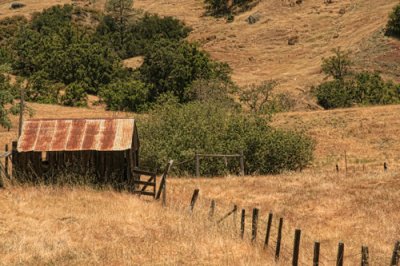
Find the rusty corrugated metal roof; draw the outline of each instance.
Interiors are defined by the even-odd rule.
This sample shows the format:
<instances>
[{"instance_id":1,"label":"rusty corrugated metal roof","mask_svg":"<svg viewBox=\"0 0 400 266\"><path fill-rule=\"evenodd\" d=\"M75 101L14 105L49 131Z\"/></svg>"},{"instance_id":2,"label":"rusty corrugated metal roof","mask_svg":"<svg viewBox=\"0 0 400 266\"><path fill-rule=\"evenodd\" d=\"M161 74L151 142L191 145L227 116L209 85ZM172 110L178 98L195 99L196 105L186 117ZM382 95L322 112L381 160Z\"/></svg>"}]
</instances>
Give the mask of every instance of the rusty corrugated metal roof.
<instances>
[{"instance_id":1,"label":"rusty corrugated metal roof","mask_svg":"<svg viewBox=\"0 0 400 266\"><path fill-rule=\"evenodd\" d=\"M51 119L29 120L24 122L21 135L18 142L18 152L39 151L73 151L86 150L109 151L117 151L131 149L133 141L133 136L135 128L134 119L114 119L109 118L105 119Z\"/></svg>"}]
</instances>

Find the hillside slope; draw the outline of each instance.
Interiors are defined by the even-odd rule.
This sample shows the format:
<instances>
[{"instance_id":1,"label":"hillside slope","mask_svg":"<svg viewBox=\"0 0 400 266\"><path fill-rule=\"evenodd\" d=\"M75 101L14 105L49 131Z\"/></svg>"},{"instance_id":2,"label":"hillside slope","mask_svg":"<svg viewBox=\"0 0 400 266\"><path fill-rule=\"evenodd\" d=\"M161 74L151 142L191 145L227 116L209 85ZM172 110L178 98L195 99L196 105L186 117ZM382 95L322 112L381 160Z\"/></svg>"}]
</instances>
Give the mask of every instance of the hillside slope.
<instances>
[{"instance_id":1,"label":"hillside slope","mask_svg":"<svg viewBox=\"0 0 400 266\"><path fill-rule=\"evenodd\" d=\"M388 77L399 80L398 71L398 64L394 59L400 56L400 42L384 37L382 30L386 24L388 16L393 7L399 1L393 0L351 0L335 1L331 4L324 4L322 0L306 0L300 5L290 6L288 0L281 0L261 1L254 9L235 17L234 23L226 23L224 19L217 19L202 16L204 11L202 1L188 0L163 0L154 2L149 0L137 0L135 6L151 12L167 15L175 16L183 20L194 29L190 36L191 40L199 41L205 49L215 58L229 63L234 70L233 79L241 85L271 79L277 79L280 83L280 90L290 92L298 97L301 109L315 107L305 92L310 86L319 82L324 77L320 72L321 57L330 56L333 48L340 47L352 50L356 56L358 66L388 72ZM262 20L250 26L245 20L252 13L259 13ZM299 36L299 43L293 46L288 46L288 39L293 36ZM385 65L387 61L391 62Z\"/></svg>"},{"instance_id":2,"label":"hillside slope","mask_svg":"<svg viewBox=\"0 0 400 266\"><path fill-rule=\"evenodd\" d=\"M233 79L240 85L251 83L258 83L264 80L275 79L280 82L280 90L294 95L298 100L298 108L302 109L317 108L306 92L311 85L318 83L324 77L320 72L321 58L331 55L331 50L339 46L353 51L358 66L362 68L381 70L389 78L400 80L398 59L400 58L400 42L383 36L383 31L389 14L398 1L394 0L337 0L330 4L324 4L324 0L308 0L299 5L290 5L291 0L263 0L253 9L235 17L233 23L226 23L225 18L218 19L204 16L204 6L203 1L195 0L135 0L134 7L149 12L176 17L184 21L194 29L188 39L199 42L215 59L227 62L233 69ZM105 0L89 1L83 0L79 1L55 0L40 2L32 0L25 0L26 7L16 10L8 9L12 1L0 0L0 18L18 14L28 15L32 12L57 4L71 3L103 10ZM256 23L251 25L246 22L246 18L253 13L258 13L262 19ZM299 42L292 46L288 45L288 39L294 36L299 36Z\"/></svg>"}]
</instances>

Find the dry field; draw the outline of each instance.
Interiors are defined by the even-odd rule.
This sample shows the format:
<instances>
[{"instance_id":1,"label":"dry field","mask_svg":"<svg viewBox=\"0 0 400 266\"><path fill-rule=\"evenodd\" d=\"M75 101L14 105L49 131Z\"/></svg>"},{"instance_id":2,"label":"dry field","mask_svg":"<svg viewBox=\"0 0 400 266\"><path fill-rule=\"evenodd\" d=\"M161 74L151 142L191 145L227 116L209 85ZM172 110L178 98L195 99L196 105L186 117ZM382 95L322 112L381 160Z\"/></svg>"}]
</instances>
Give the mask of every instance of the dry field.
<instances>
[{"instance_id":1,"label":"dry field","mask_svg":"<svg viewBox=\"0 0 400 266\"><path fill-rule=\"evenodd\" d=\"M302 229L302 238L300 252L300 265L312 265L313 241L321 241L321 265L335 265L338 242L343 241L345 245L345 265L356 265L360 263L360 257L361 245L369 246L370 265L389 265L394 243L400 239L400 227L399 223L400 215L400 172L373 172L344 175L338 175L333 173L311 171L306 173L294 173L275 176L237 177L189 179L170 179L168 194L170 202L184 198L189 198L195 188L200 189L200 200L206 209L210 204L211 198L216 200L217 212L220 217L236 204L241 208L245 208L250 220L252 208L258 207L262 217L259 232L262 239L265 235L265 229L268 212L272 211L275 217L272 233L272 239L276 239L278 217L284 217L283 256L291 257L293 246L294 230L298 228ZM246 227L250 227L249 220ZM275 242L271 248L275 249Z\"/></svg>"},{"instance_id":2,"label":"dry field","mask_svg":"<svg viewBox=\"0 0 400 266\"><path fill-rule=\"evenodd\" d=\"M8 187L0 192L0 204L2 211L0 218L0 265L72 265L92 265L96 264L111 265L276 265L273 259L277 229L278 216L284 218L283 234L280 265L289 265L292 252L294 228L302 228L302 238L300 252L300 265L311 265L313 241L321 241L321 265L334 265L338 241L345 242L345 265L359 265L361 244L369 247L371 265L388 265L394 242L400 238L400 229L398 221L400 217L400 175L390 172L385 174L372 172L348 176L315 172L309 172L276 176L234 177L207 179L181 179L171 178L168 183L167 208L163 209L160 203L128 194L109 191L97 191L87 188L33 187ZM244 242L239 237L239 216L233 225L232 217L227 218L219 227L206 219L211 198L216 200L215 220L219 219L236 204L247 211L246 233ZM261 208L257 245L250 245L250 214L253 207ZM269 249L262 250L262 241L265 235L266 218L269 211L275 213ZM191 216L188 210L193 188L200 188L200 197Z\"/></svg>"},{"instance_id":3,"label":"dry field","mask_svg":"<svg viewBox=\"0 0 400 266\"><path fill-rule=\"evenodd\" d=\"M191 216L178 201L164 210L159 203L143 200L131 195L109 191L96 191L86 188L13 187L6 190L0 190L0 204L1 208L0 225L0 265L183 265L268 265L273 261L261 249L255 249L247 242L240 241L230 225L216 227L205 219L206 215L201 213Z\"/></svg>"}]
</instances>

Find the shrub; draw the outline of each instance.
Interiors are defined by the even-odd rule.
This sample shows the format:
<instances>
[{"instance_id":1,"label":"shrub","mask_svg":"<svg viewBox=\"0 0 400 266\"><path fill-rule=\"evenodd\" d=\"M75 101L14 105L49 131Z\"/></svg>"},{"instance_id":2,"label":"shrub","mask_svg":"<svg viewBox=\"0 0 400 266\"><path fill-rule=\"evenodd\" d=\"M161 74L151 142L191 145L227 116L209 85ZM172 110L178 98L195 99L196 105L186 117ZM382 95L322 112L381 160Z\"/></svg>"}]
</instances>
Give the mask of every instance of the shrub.
<instances>
[{"instance_id":1,"label":"shrub","mask_svg":"<svg viewBox=\"0 0 400 266\"><path fill-rule=\"evenodd\" d=\"M2 74L0 70L0 126L6 128L10 128L11 126L11 122L8 116L9 112L9 111L6 107L7 104L9 104L13 103L14 97L13 93L12 92L12 87L10 83L8 78L3 74Z\"/></svg>"},{"instance_id":2,"label":"shrub","mask_svg":"<svg viewBox=\"0 0 400 266\"><path fill-rule=\"evenodd\" d=\"M72 7L68 6L56 6L35 15L30 26L24 28L17 34L14 46L16 57L13 65L15 70L22 75L29 76L37 72L41 71L47 74L50 80L63 83L67 85L71 83L78 82L88 84L88 93L96 93L99 87L110 82L117 72L121 71L120 59L114 54L113 50L99 43L94 42L89 34L87 34L84 27L79 27L72 24L71 17Z\"/></svg>"},{"instance_id":3,"label":"shrub","mask_svg":"<svg viewBox=\"0 0 400 266\"><path fill-rule=\"evenodd\" d=\"M317 103L326 109L330 109L344 107L351 107L353 104L354 95L355 91L354 90L354 86L351 81L342 81L336 80L332 81L324 82L311 90L317 98Z\"/></svg>"},{"instance_id":4,"label":"shrub","mask_svg":"<svg viewBox=\"0 0 400 266\"><path fill-rule=\"evenodd\" d=\"M317 98L319 104L326 109L345 107L350 107L357 104L362 105L394 104L400 102L400 85L395 85L392 81L385 82L378 73L363 72L355 74L354 77L345 81L336 80L323 83L312 89Z\"/></svg>"},{"instance_id":5,"label":"shrub","mask_svg":"<svg viewBox=\"0 0 400 266\"><path fill-rule=\"evenodd\" d=\"M337 80L344 80L347 76L351 74L351 67L353 63L350 59L350 54L351 53L342 51L340 48L336 48L331 51L335 54L334 55L328 58L323 58L322 63L322 71L328 76L333 78Z\"/></svg>"},{"instance_id":6,"label":"shrub","mask_svg":"<svg viewBox=\"0 0 400 266\"><path fill-rule=\"evenodd\" d=\"M147 104L148 100L150 87L146 84L138 80L117 80L105 86L101 89L99 94L101 98L106 104L108 110L119 111L131 111L135 112L144 110L147 108Z\"/></svg>"},{"instance_id":7,"label":"shrub","mask_svg":"<svg viewBox=\"0 0 400 266\"><path fill-rule=\"evenodd\" d=\"M313 141L303 134L286 131L278 131L271 128L268 124L268 119L240 112L235 109L229 109L215 102L204 103L194 102L183 105L171 100L167 103L156 107L145 120L140 123L141 145L141 164L152 169L156 166L164 165L168 159L175 159L177 163L192 159L195 152L216 153L236 153L243 151L246 158L246 173L251 174L278 173L285 170L296 170L304 168L312 159ZM222 160L214 159L203 159L201 165L201 172L205 175L221 175L226 171L239 172L239 164L237 160L229 160L227 167ZM175 171L179 174L193 174L195 170L193 162L174 165Z\"/></svg>"},{"instance_id":8,"label":"shrub","mask_svg":"<svg viewBox=\"0 0 400 266\"><path fill-rule=\"evenodd\" d=\"M68 85L65 90L65 94L61 97L61 103L66 106L80 107L84 107L87 106L87 101L88 97L86 91L88 91L87 85L88 84L75 82Z\"/></svg>"},{"instance_id":9,"label":"shrub","mask_svg":"<svg viewBox=\"0 0 400 266\"><path fill-rule=\"evenodd\" d=\"M398 4L393 10L391 14L390 15L386 28L386 34L391 36L400 37L400 4Z\"/></svg>"},{"instance_id":10,"label":"shrub","mask_svg":"<svg viewBox=\"0 0 400 266\"><path fill-rule=\"evenodd\" d=\"M139 70L144 81L152 85L153 87L150 93L150 100L155 101L162 93L170 92L178 98L180 102L188 102L190 99L189 93L192 82L198 79L207 79L205 80L218 79L225 82L230 81L230 69L228 65L223 63L218 63L211 60L208 54L199 50L196 45L185 42L177 42L169 41L164 39L156 43L146 51L143 63Z\"/></svg>"},{"instance_id":11,"label":"shrub","mask_svg":"<svg viewBox=\"0 0 400 266\"><path fill-rule=\"evenodd\" d=\"M58 104L58 97L60 88L59 84L56 84L48 80L48 77L46 73L42 71L34 73L28 80L28 84L26 92L25 90L26 100L29 101L48 104Z\"/></svg>"}]
</instances>

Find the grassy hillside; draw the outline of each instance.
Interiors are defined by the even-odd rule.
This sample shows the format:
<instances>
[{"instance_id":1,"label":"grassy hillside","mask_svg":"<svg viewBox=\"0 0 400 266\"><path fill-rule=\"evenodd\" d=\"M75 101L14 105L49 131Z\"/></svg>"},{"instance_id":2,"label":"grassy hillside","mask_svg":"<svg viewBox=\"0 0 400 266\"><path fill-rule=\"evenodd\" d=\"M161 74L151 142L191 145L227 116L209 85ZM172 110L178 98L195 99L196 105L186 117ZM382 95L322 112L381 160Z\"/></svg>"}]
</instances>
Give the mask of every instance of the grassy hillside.
<instances>
[{"instance_id":1,"label":"grassy hillside","mask_svg":"<svg viewBox=\"0 0 400 266\"><path fill-rule=\"evenodd\" d=\"M97 265L215 265L267 265L272 263L271 256L256 250L247 242L240 241L237 234L233 234L232 224L217 228L207 221L205 212L190 216L182 204L177 202L167 210L163 210L160 204L143 200L129 194L124 194L107 191L96 191L80 188L23 188L15 187L7 190L0 190L0 206L2 206L2 214L0 218L0 265Z\"/></svg>"},{"instance_id":2,"label":"grassy hillside","mask_svg":"<svg viewBox=\"0 0 400 266\"><path fill-rule=\"evenodd\" d=\"M400 185L397 174L372 172L348 176L315 172L307 173L245 178L237 177L206 179L170 179L168 185L167 208L163 209L159 202L154 202L128 194L109 191L96 191L87 188L13 187L0 191L0 205L2 209L0 220L0 264L9 265L32 264L36 265L51 264L63 265L80 264L139 265L275 265L273 258L279 216L284 218L281 265L290 265L294 228L302 228L302 237L300 255L300 265L311 265L313 241L321 241L321 265L333 265L336 259L337 245L339 241L345 242L345 265L357 265L360 260L361 244L369 247L371 265L389 265L392 248L400 233L398 223L400 206L398 202ZM216 200L215 219L219 219L236 205L247 210L245 241L239 238L239 215L235 221L235 226L231 217L218 226L213 225L207 218L211 198ZM251 210L254 206L261 209L257 245L250 245L251 223ZM265 251L262 247L267 216L270 210L274 213L270 247ZM193 188L200 188L200 196L192 216L187 212Z\"/></svg>"},{"instance_id":3,"label":"grassy hillside","mask_svg":"<svg viewBox=\"0 0 400 266\"><path fill-rule=\"evenodd\" d=\"M362 0L355 0L335 1L331 4L325 4L320 0L313 0L305 1L300 5L289 5L294 1L284 0L261 1L254 9L237 16L232 23L226 23L225 19L218 19L204 16L204 9L202 1L188 0L162 0L158 1L138 0L134 2L134 7L150 12L178 17L194 29L188 39L200 42L203 48L210 53L216 59L227 62L234 69L233 78L238 84L258 83L264 80L277 79L280 83L279 90L289 92L297 98L298 104L297 108L303 109L316 108L314 102L306 93L311 85L315 84L322 80L323 76L320 71L321 58L331 55L331 49L339 47L352 50L356 59L358 67L363 68L382 71L386 77L399 81L397 60L399 56L400 42L383 36L383 29L386 24L388 16L393 7L399 1L393 0L380 0L376 1ZM16 10L9 10L11 1L0 1L0 18L11 15L22 14L29 15L32 11L37 11L55 4L72 3L102 9L104 5L105 0L91 1L95 3L90 5L88 1L51 1L41 2L26 0L26 7ZM251 26L244 20L253 13L258 13L262 19ZM288 45L288 39L294 36L299 36L299 43L293 46Z\"/></svg>"},{"instance_id":4,"label":"grassy hillside","mask_svg":"<svg viewBox=\"0 0 400 266\"><path fill-rule=\"evenodd\" d=\"M294 229L298 228L302 229L302 238L300 252L300 265L312 265L313 241L321 241L321 265L335 265L338 242L342 240L345 245L345 265L357 265L360 261L361 245L368 245L371 265L389 265L394 243L399 240L400 228L397 222L400 216L399 193L400 186L399 175L393 172L384 175L383 171L352 174L347 175L324 171L312 171L304 173L286 174L276 176L232 177L208 179L174 179L169 182L169 197L171 202L183 198L189 198L195 188L200 189L200 199L206 209L209 205L212 198L216 200L217 212L221 215L235 204L241 208L245 208L250 217L251 209L255 207L260 208L261 221L260 238L265 236L265 225L270 211L274 212L274 219L272 233L272 240L276 239L279 216L284 218L283 249L289 257L293 246ZM272 248L276 247L273 242Z\"/></svg>"}]
</instances>

